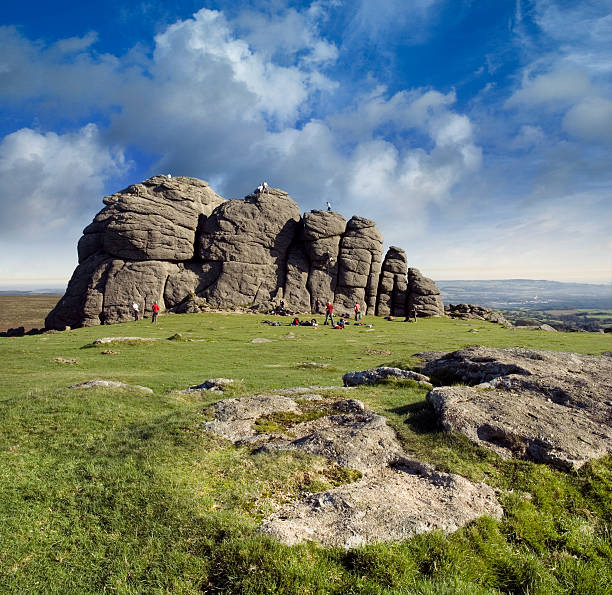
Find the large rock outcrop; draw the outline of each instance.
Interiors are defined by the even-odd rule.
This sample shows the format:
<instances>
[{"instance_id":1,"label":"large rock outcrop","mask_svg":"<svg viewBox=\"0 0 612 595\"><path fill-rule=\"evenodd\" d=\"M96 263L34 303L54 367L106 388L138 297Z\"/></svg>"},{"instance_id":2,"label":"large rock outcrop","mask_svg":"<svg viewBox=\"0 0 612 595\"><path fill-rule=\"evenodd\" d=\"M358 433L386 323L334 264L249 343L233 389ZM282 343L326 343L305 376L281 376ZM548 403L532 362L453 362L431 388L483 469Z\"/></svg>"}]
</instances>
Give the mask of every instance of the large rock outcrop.
<instances>
[{"instance_id":1,"label":"large rock outcrop","mask_svg":"<svg viewBox=\"0 0 612 595\"><path fill-rule=\"evenodd\" d=\"M462 383L469 386L444 386L431 390L427 398L436 411L441 425L446 429L463 433L471 439L505 456L512 456L550 464L561 469L578 468L591 459L612 453L612 403L610 396L612 373L612 357L513 348L503 349L473 347L446 354L421 354L426 363L423 370L434 382L446 384Z\"/></svg>"},{"instance_id":2,"label":"large rock outcrop","mask_svg":"<svg viewBox=\"0 0 612 595\"><path fill-rule=\"evenodd\" d=\"M105 206L85 229L78 246L79 262L65 294L46 320L46 328L60 329L132 320L132 302L138 303L142 312L149 313L155 300L163 309L181 311L196 298L203 298L208 305L216 308L249 307L268 308L283 299L288 310L307 312L313 308L316 298L333 301L339 311L351 311L356 302L361 303L363 313L401 315L414 304L419 315L445 315L437 287L415 269L408 269L405 253L400 248L391 247L381 268L383 239L373 221L355 215L348 221L337 212L316 210L302 215L298 206L283 190L268 188L265 192L248 195L244 200L227 200L218 195L203 181L187 177L156 176L105 198Z\"/></svg>"}]
</instances>

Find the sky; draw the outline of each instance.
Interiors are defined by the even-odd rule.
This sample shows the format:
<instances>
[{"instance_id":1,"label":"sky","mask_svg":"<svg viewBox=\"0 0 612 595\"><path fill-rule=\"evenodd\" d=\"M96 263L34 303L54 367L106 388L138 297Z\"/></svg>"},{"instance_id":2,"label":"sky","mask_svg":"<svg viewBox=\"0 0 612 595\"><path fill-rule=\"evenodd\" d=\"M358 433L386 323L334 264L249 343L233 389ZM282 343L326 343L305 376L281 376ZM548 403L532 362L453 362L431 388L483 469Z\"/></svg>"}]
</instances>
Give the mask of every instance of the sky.
<instances>
[{"instance_id":1,"label":"sky","mask_svg":"<svg viewBox=\"0 0 612 595\"><path fill-rule=\"evenodd\" d=\"M309 3L282 0L204 1L76 1L11 3L3 7L0 29L0 287L66 283L77 263L76 246L82 230L103 206L102 197L161 172L201 178L225 198L243 198L264 180L288 192L304 212L330 204L347 218L357 214L375 220L388 245L404 247L410 264L435 280L524 278L609 283L612 275L612 0L317 0Z\"/></svg>"}]
</instances>

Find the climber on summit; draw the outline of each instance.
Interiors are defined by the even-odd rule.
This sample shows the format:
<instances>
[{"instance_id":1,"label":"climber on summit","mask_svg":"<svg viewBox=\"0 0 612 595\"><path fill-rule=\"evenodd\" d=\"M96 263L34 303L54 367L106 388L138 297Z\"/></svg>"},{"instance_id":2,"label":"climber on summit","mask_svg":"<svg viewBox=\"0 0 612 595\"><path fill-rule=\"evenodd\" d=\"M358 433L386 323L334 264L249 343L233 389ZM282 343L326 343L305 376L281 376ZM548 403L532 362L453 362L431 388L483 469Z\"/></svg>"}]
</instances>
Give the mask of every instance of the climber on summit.
<instances>
[{"instance_id":1,"label":"climber on summit","mask_svg":"<svg viewBox=\"0 0 612 595\"><path fill-rule=\"evenodd\" d=\"M329 201L327 201L327 211L331 211L331 205Z\"/></svg>"}]
</instances>

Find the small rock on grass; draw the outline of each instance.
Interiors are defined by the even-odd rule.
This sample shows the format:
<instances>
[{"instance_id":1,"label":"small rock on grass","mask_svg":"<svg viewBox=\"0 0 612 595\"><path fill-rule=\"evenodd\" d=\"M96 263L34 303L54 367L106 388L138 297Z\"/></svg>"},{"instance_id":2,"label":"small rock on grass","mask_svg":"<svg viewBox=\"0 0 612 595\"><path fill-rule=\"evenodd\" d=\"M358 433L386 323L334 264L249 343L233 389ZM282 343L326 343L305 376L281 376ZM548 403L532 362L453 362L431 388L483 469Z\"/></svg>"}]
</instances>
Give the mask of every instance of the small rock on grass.
<instances>
[{"instance_id":1,"label":"small rock on grass","mask_svg":"<svg viewBox=\"0 0 612 595\"><path fill-rule=\"evenodd\" d=\"M70 358L56 357L55 360L58 363L71 365L75 365L79 363L78 359Z\"/></svg>"},{"instance_id":2,"label":"small rock on grass","mask_svg":"<svg viewBox=\"0 0 612 595\"><path fill-rule=\"evenodd\" d=\"M191 386L179 392L183 393L189 393L201 391L223 391L230 386L234 384L234 379L222 378L212 378L214 379L209 379L198 385Z\"/></svg>"},{"instance_id":3,"label":"small rock on grass","mask_svg":"<svg viewBox=\"0 0 612 595\"><path fill-rule=\"evenodd\" d=\"M400 380L404 380L409 379L417 382L426 384L430 386L430 378L422 374L408 370L404 370L399 368L387 367L381 367L362 371L347 372L343 377L344 386L357 386L363 384L373 384L389 378L396 378Z\"/></svg>"}]
</instances>

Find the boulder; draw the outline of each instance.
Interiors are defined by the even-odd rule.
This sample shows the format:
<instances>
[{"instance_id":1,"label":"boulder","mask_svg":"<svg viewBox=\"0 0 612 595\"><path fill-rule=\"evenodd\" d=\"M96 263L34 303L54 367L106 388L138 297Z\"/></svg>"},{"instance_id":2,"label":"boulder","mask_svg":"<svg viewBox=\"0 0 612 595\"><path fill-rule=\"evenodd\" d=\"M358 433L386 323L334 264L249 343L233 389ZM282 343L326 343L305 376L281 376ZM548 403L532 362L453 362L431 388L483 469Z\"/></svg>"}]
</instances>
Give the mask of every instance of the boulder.
<instances>
[{"instance_id":1,"label":"boulder","mask_svg":"<svg viewBox=\"0 0 612 595\"><path fill-rule=\"evenodd\" d=\"M374 222L361 217L353 216L348 222L340 243L338 261L338 280L334 301L343 310L352 311L355 303L360 303L363 314L374 313L381 265L383 239Z\"/></svg>"},{"instance_id":2,"label":"boulder","mask_svg":"<svg viewBox=\"0 0 612 595\"><path fill-rule=\"evenodd\" d=\"M338 259L340 242L346 229L346 219L338 213L331 211L314 210L304 215L303 238L306 253L310 262L310 268L307 283L307 287L311 300L311 308L314 308L314 302L318 296L324 304L328 299L334 301L338 272Z\"/></svg>"},{"instance_id":3,"label":"boulder","mask_svg":"<svg viewBox=\"0 0 612 595\"><path fill-rule=\"evenodd\" d=\"M155 176L139 184L133 185L117 193L104 198L105 207L85 230L79 244L79 260L82 261L100 250L119 259L183 261L193 259L197 227L214 209L226 200L214 193L207 183L194 178L180 177Z\"/></svg>"},{"instance_id":4,"label":"boulder","mask_svg":"<svg viewBox=\"0 0 612 595\"><path fill-rule=\"evenodd\" d=\"M407 274L407 265L406 254L404 250L395 246L391 246L388 250L382 265L382 270L380 276L376 314L380 316L401 316L405 315L406 299L407 297L406 292L408 287Z\"/></svg>"},{"instance_id":5,"label":"boulder","mask_svg":"<svg viewBox=\"0 0 612 595\"><path fill-rule=\"evenodd\" d=\"M453 352L428 361L422 370L436 382L468 384L472 386L445 386L433 389L426 398L434 407L440 423L446 430L459 431L478 443L494 450L503 456L512 456L549 464L562 469L578 468L591 459L612 453L612 401L610 397L610 379L612 375L612 358L514 348L502 349L475 347Z\"/></svg>"},{"instance_id":6,"label":"boulder","mask_svg":"<svg viewBox=\"0 0 612 595\"><path fill-rule=\"evenodd\" d=\"M389 367L380 367L378 368L362 371L349 372L343 375L343 380L344 386L357 386L363 384L374 384L390 378L394 378L400 380L413 380L421 384L431 387L430 381L429 377L410 370L404 370L399 368Z\"/></svg>"},{"instance_id":7,"label":"boulder","mask_svg":"<svg viewBox=\"0 0 612 595\"><path fill-rule=\"evenodd\" d=\"M444 306L441 299L439 290L434 281L423 276L417 268L408 268L408 275L407 304L407 313L414 307L418 316L445 316Z\"/></svg>"},{"instance_id":8,"label":"boulder","mask_svg":"<svg viewBox=\"0 0 612 595\"><path fill-rule=\"evenodd\" d=\"M512 325L500 312L491 309L476 305L466 304L450 304L444 307L444 312L446 316L457 319L475 319L488 321L496 323L506 327L511 327Z\"/></svg>"},{"instance_id":9,"label":"boulder","mask_svg":"<svg viewBox=\"0 0 612 595\"><path fill-rule=\"evenodd\" d=\"M501 519L502 511L490 486L473 483L456 475L438 472L434 468L406 456L392 429L383 417L366 408L362 402L352 399L331 402L318 395L313 399L298 402L286 396L260 396L230 399L215 404L215 420L205 423L205 428L238 444L248 444L259 453L287 450L296 450L323 457L343 467L359 471L360 479L352 483L304 497L285 505L276 513L264 520L260 531L290 545L308 541L315 541L326 546L350 548L372 543L404 540L416 534L439 529L450 532L485 514ZM294 415L295 419L283 433L258 433L253 426L260 417L270 415L278 411ZM321 417L300 422L302 414L308 412L310 418L318 407L321 412ZM290 420L291 415L284 415L283 419Z\"/></svg>"}]
</instances>

